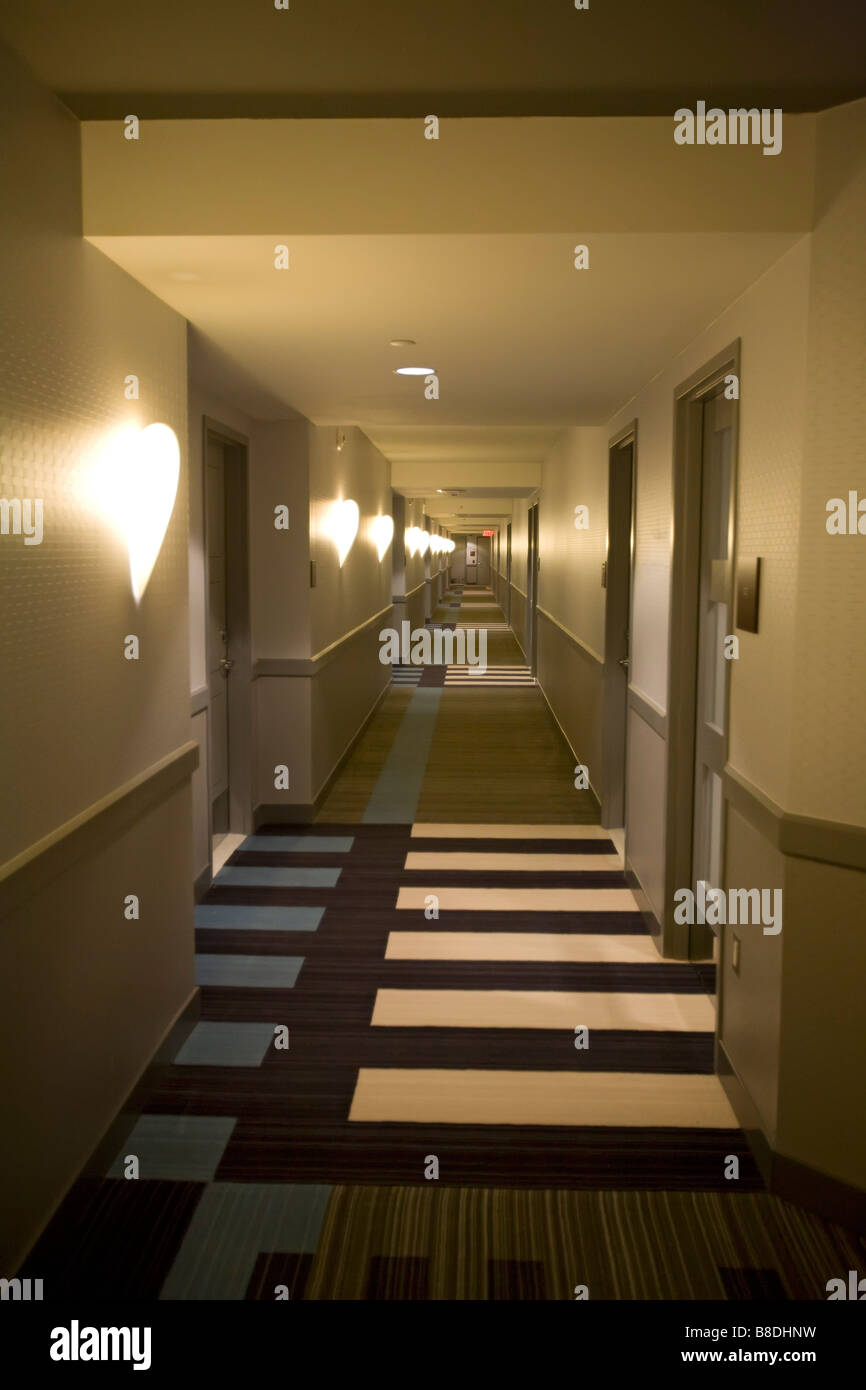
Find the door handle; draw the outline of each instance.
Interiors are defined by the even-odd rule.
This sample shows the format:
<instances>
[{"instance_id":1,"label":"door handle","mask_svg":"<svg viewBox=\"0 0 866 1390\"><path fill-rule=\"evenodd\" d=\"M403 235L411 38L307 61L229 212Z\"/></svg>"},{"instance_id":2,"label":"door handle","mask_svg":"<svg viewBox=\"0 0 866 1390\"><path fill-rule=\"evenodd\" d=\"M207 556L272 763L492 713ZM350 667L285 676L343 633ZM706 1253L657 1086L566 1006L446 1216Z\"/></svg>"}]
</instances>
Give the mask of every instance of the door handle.
<instances>
[{"instance_id":1,"label":"door handle","mask_svg":"<svg viewBox=\"0 0 866 1390\"><path fill-rule=\"evenodd\" d=\"M233 660L224 657L220 659L220 665L225 675L229 673L234 663Z\"/></svg>"},{"instance_id":2,"label":"door handle","mask_svg":"<svg viewBox=\"0 0 866 1390\"><path fill-rule=\"evenodd\" d=\"M630 658L623 658L618 661L619 665L626 669L630 668Z\"/></svg>"}]
</instances>

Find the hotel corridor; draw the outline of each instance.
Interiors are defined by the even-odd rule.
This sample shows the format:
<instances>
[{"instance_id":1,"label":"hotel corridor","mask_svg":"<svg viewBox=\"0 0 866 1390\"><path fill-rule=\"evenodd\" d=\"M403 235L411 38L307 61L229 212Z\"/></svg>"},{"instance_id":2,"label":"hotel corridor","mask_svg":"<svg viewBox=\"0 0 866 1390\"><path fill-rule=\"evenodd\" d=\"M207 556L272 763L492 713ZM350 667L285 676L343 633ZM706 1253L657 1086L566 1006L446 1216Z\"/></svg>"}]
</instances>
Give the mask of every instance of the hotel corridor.
<instances>
[{"instance_id":1,"label":"hotel corridor","mask_svg":"<svg viewBox=\"0 0 866 1390\"><path fill-rule=\"evenodd\" d=\"M107 1362L187 1385L311 1371L359 1378L360 1348L384 1351L386 1371L538 1378L557 1352L632 1380L696 1362L810 1362L830 1381L857 1364L856 1302L866 1301L866 1029L866 638L866 256L866 4L827 0L807 16L788 0L444 1L164 0L4 0L0 15L0 705L0 1314L9 1364L75 1375Z\"/></svg>"},{"instance_id":2,"label":"hotel corridor","mask_svg":"<svg viewBox=\"0 0 866 1390\"><path fill-rule=\"evenodd\" d=\"M151 1068L140 1098L141 1114L103 1172L80 1180L27 1261L61 1298L85 1280L95 1297L149 1299L572 1299L584 1290L594 1299L819 1299L832 1272L863 1261L862 1239L766 1192L713 1065L714 966L661 960L628 885L617 845L599 825L590 793L577 790L563 740L492 592L447 590L432 622L487 625L490 668L452 685L453 669L427 667L409 689L399 673L311 826L265 826L233 852L196 911L196 974L202 1015L174 1057ZM137 1182L123 1175L128 1154L141 1165Z\"/></svg>"}]
</instances>

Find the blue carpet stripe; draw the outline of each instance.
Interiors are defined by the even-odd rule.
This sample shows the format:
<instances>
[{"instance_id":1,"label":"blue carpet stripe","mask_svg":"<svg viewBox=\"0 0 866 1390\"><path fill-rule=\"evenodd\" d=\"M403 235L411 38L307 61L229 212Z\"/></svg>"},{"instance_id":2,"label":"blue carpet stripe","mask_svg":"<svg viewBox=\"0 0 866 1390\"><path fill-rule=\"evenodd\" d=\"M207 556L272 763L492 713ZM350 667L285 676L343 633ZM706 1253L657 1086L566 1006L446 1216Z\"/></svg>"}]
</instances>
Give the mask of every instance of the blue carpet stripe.
<instances>
[{"instance_id":1,"label":"blue carpet stripe","mask_svg":"<svg viewBox=\"0 0 866 1390\"><path fill-rule=\"evenodd\" d=\"M336 886L341 872L339 868L256 866L226 866L215 877L213 886L239 886L256 887L260 886L306 888L330 888Z\"/></svg>"},{"instance_id":2,"label":"blue carpet stripe","mask_svg":"<svg viewBox=\"0 0 866 1390\"><path fill-rule=\"evenodd\" d=\"M215 1183L205 1188L160 1295L161 1300L243 1300L260 1252L315 1253L332 1187L322 1184L287 1185L274 1183L256 1184Z\"/></svg>"},{"instance_id":3,"label":"blue carpet stripe","mask_svg":"<svg viewBox=\"0 0 866 1390\"><path fill-rule=\"evenodd\" d=\"M350 852L354 843L354 838L349 836L287 835L262 835L256 834L246 838L238 848L244 852L278 853L283 852L346 854Z\"/></svg>"},{"instance_id":4,"label":"blue carpet stripe","mask_svg":"<svg viewBox=\"0 0 866 1390\"><path fill-rule=\"evenodd\" d=\"M203 1021L198 1023L175 1057L173 1065L192 1066L226 1066L259 1067L274 1039L274 1024L261 1022L248 1023Z\"/></svg>"},{"instance_id":5,"label":"blue carpet stripe","mask_svg":"<svg viewBox=\"0 0 866 1390\"><path fill-rule=\"evenodd\" d=\"M108 1177L124 1179L125 1156L135 1155L139 1161L139 1176L142 1180L157 1179L180 1181L212 1181L236 1122L236 1117L217 1116L144 1114L138 1119L108 1173Z\"/></svg>"},{"instance_id":6,"label":"blue carpet stripe","mask_svg":"<svg viewBox=\"0 0 866 1390\"><path fill-rule=\"evenodd\" d=\"M280 989L294 987L304 961L304 957L294 956L212 954L197 954L195 958L195 981L199 986Z\"/></svg>"},{"instance_id":7,"label":"blue carpet stripe","mask_svg":"<svg viewBox=\"0 0 866 1390\"><path fill-rule=\"evenodd\" d=\"M316 931L324 917L325 908L309 906L295 907L235 904L200 904L195 907L195 928L207 929L290 931Z\"/></svg>"}]
</instances>

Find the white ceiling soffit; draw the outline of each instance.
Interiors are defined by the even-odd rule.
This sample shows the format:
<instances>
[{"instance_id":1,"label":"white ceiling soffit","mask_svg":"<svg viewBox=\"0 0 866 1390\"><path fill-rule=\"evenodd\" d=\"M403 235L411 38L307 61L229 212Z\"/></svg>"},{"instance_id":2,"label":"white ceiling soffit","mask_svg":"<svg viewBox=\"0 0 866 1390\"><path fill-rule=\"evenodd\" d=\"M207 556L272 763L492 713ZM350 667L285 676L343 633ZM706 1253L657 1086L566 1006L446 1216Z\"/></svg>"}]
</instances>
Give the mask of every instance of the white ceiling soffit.
<instances>
[{"instance_id":1,"label":"white ceiling soffit","mask_svg":"<svg viewBox=\"0 0 866 1390\"><path fill-rule=\"evenodd\" d=\"M463 233L562 233L578 242L599 232L806 232L812 225L816 116L785 115L781 153L767 158L759 146L686 146L674 144L673 109L668 117L492 119L480 118L442 122L438 140L425 140L425 120L175 120L143 122L138 140L124 139L122 121L85 122L82 127L84 233L93 236L297 236Z\"/></svg>"}]
</instances>

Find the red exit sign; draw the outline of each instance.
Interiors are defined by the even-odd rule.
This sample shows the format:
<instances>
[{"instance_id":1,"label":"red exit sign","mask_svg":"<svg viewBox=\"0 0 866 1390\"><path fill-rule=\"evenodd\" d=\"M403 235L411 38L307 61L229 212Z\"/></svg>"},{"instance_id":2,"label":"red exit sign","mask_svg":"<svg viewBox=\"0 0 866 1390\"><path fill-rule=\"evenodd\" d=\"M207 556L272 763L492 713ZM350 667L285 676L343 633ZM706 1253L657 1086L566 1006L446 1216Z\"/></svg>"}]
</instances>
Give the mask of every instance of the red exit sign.
<instances>
[{"instance_id":1,"label":"red exit sign","mask_svg":"<svg viewBox=\"0 0 866 1390\"><path fill-rule=\"evenodd\" d=\"M495 534L495 530L489 529L482 532L483 537L488 538L492 538Z\"/></svg>"}]
</instances>

